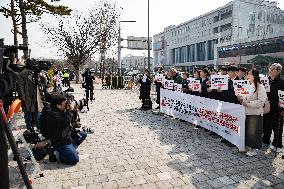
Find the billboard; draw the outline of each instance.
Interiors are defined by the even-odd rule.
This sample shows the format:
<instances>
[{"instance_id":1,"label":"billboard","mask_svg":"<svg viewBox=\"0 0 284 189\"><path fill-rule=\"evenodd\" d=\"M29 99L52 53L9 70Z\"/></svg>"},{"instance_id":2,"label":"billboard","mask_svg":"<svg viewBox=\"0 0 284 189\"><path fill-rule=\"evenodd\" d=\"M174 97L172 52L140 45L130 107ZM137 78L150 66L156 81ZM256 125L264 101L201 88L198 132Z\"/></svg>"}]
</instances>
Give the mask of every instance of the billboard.
<instances>
[{"instance_id":1,"label":"billboard","mask_svg":"<svg viewBox=\"0 0 284 189\"><path fill-rule=\"evenodd\" d=\"M138 37L128 36L127 39L127 48L131 50L147 50L148 48L148 38L146 37ZM150 50L152 50L152 38L150 38Z\"/></svg>"}]
</instances>

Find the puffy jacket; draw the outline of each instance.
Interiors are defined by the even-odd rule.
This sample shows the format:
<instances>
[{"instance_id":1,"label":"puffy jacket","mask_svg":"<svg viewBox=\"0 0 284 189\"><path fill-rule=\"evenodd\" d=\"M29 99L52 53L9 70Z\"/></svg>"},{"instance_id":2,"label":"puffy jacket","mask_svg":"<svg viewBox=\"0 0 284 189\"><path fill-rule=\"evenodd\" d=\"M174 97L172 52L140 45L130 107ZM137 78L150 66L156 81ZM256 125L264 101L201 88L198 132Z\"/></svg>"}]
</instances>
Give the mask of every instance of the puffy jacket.
<instances>
[{"instance_id":1,"label":"puffy jacket","mask_svg":"<svg viewBox=\"0 0 284 189\"><path fill-rule=\"evenodd\" d=\"M263 110L264 104L267 98L267 96L265 88L262 84L258 84L258 88L256 92L253 91L255 90L254 86L251 85L251 87L252 93L248 95L245 101L247 104L246 108L245 106L246 114L247 115L263 115Z\"/></svg>"}]
</instances>

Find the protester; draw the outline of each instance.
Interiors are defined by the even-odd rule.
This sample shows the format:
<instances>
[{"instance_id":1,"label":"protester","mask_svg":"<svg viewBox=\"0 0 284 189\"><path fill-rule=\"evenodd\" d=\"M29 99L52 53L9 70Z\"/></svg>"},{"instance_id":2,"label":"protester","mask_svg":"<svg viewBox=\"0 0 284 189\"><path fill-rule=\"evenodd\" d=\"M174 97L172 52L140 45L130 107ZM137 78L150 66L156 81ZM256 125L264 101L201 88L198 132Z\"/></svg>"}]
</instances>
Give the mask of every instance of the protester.
<instances>
[{"instance_id":1,"label":"protester","mask_svg":"<svg viewBox=\"0 0 284 189\"><path fill-rule=\"evenodd\" d=\"M152 104L150 95L152 79L151 79L149 70L146 69L144 72L144 73L143 77L139 79L138 83L140 84L140 97L139 97L142 101L142 105L141 110L148 110L152 109Z\"/></svg>"},{"instance_id":2,"label":"protester","mask_svg":"<svg viewBox=\"0 0 284 189\"><path fill-rule=\"evenodd\" d=\"M227 68L225 67L220 67L219 71L219 75L227 75Z\"/></svg>"},{"instance_id":3,"label":"protester","mask_svg":"<svg viewBox=\"0 0 284 189\"><path fill-rule=\"evenodd\" d=\"M193 78L200 81L201 84L200 71L201 70L196 69L195 69L193 74ZM197 96L200 96L200 91L193 91L189 86L189 94Z\"/></svg>"},{"instance_id":4,"label":"protester","mask_svg":"<svg viewBox=\"0 0 284 189\"><path fill-rule=\"evenodd\" d=\"M172 69L172 80L174 80L174 83L179 84L183 83L182 82L182 77L178 74L176 69Z\"/></svg>"},{"instance_id":5,"label":"protester","mask_svg":"<svg viewBox=\"0 0 284 189\"><path fill-rule=\"evenodd\" d=\"M156 86L157 97L156 102L158 105L159 106L155 109L160 109L160 89L162 86L162 82L160 81L161 82L155 81L154 82L154 83ZM163 74L163 68L162 67L158 67L157 74Z\"/></svg>"},{"instance_id":6,"label":"protester","mask_svg":"<svg viewBox=\"0 0 284 189\"><path fill-rule=\"evenodd\" d=\"M222 97L225 102L235 103L236 104L240 104L240 103L236 95L235 96L235 92L233 84L233 80L239 80L238 75L238 68L234 66L230 66L228 69L228 74L229 78L228 83L228 90L221 92L223 93L223 97Z\"/></svg>"},{"instance_id":7,"label":"protester","mask_svg":"<svg viewBox=\"0 0 284 189\"><path fill-rule=\"evenodd\" d=\"M201 89L200 96L202 97L206 97L206 98L208 97L208 93L207 89L208 87L207 83L209 80L209 72L207 68L203 68L200 72L201 82Z\"/></svg>"},{"instance_id":8,"label":"protester","mask_svg":"<svg viewBox=\"0 0 284 189\"><path fill-rule=\"evenodd\" d=\"M249 95L245 97L239 96L238 97L238 98L244 107L245 106L246 115L245 128L245 145L250 149L246 154L249 156L253 156L257 154L259 149L261 149L262 145L263 122L263 108L265 101L267 97L265 88L264 87L260 82L259 72L255 69L252 69L248 74L248 78L250 85L250 91Z\"/></svg>"},{"instance_id":9,"label":"protester","mask_svg":"<svg viewBox=\"0 0 284 189\"><path fill-rule=\"evenodd\" d=\"M53 96L50 106L51 106L51 111L48 112L47 119L47 129L49 137L51 144L59 154L59 160L63 163L70 165L74 165L79 161L79 157L76 150L79 145L83 142L87 135L80 136L80 138L74 141L71 136L71 129L70 129L72 117L67 111L67 109L73 111L75 108L75 102L73 102L69 105L67 104L66 97L62 94L58 94Z\"/></svg>"},{"instance_id":10,"label":"protester","mask_svg":"<svg viewBox=\"0 0 284 189\"><path fill-rule=\"evenodd\" d=\"M184 72L182 75L182 80L183 78L181 85L182 83L182 89L183 93L185 93L189 94L190 92L188 84L188 80L189 74L188 72Z\"/></svg>"},{"instance_id":11,"label":"protester","mask_svg":"<svg viewBox=\"0 0 284 189\"><path fill-rule=\"evenodd\" d=\"M269 146L271 142L270 140L272 132L272 130L274 134L274 138L272 144L272 148L281 148L283 147L282 143L283 123L283 118L284 110L283 108L279 108L279 103L278 90L284 91L284 81L281 77L280 79L280 74L282 70L282 66L278 63L273 63L269 68L269 73L270 92L267 93L268 99L270 103L270 112L264 115L264 119L263 134L262 142L263 142L265 147Z\"/></svg>"},{"instance_id":12,"label":"protester","mask_svg":"<svg viewBox=\"0 0 284 189\"><path fill-rule=\"evenodd\" d=\"M247 76L246 72L247 72L246 68L242 67L239 67L238 74L239 81L240 80L245 80L246 78L246 74Z\"/></svg>"}]
</instances>

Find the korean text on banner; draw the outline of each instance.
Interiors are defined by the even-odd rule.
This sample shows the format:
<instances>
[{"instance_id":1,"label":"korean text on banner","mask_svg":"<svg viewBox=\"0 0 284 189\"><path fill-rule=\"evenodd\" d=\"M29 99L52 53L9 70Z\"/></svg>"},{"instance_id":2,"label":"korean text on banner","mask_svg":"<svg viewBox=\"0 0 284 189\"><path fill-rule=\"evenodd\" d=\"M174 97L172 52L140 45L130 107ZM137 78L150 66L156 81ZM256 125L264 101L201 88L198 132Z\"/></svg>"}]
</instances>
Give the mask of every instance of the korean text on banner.
<instances>
[{"instance_id":1,"label":"korean text on banner","mask_svg":"<svg viewBox=\"0 0 284 189\"><path fill-rule=\"evenodd\" d=\"M284 91L278 90L279 102L280 107L283 108L284 108Z\"/></svg>"},{"instance_id":2,"label":"korean text on banner","mask_svg":"<svg viewBox=\"0 0 284 189\"><path fill-rule=\"evenodd\" d=\"M250 86L248 81L246 80L234 80L233 83L234 88L236 95L240 95L244 96L249 94Z\"/></svg>"},{"instance_id":3,"label":"korean text on banner","mask_svg":"<svg viewBox=\"0 0 284 189\"><path fill-rule=\"evenodd\" d=\"M178 92L161 89L160 98L160 111L163 113L189 122L203 127L218 134L230 142L238 147L240 151L245 151L245 108L240 105L229 103L201 97Z\"/></svg>"},{"instance_id":4,"label":"korean text on banner","mask_svg":"<svg viewBox=\"0 0 284 189\"><path fill-rule=\"evenodd\" d=\"M228 90L228 76L224 75L212 75L211 78L211 89L216 89L220 88L222 90Z\"/></svg>"},{"instance_id":5,"label":"korean text on banner","mask_svg":"<svg viewBox=\"0 0 284 189\"><path fill-rule=\"evenodd\" d=\"M270 87L269 78L267 77L260 77L260 80L261 82L264 86L266 90L266 92L270 92Z\"/></svg>"}]
</instances>

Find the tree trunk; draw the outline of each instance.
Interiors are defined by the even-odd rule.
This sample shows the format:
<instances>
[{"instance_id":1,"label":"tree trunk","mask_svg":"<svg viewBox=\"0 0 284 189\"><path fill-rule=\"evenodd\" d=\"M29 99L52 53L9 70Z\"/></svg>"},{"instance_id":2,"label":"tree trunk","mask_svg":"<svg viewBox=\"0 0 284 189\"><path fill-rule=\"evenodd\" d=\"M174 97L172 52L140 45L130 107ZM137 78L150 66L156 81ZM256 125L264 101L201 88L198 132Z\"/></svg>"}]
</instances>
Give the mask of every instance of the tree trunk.
<instances>
[{"instance_id":1,"label":"tree trunk","mask_svg":"<svg viewBox=\"0 0 284 189\"><path fill-rule=\"evenodd\" d=\"M13 26L14 44L16 46L18 46L18 40L17 38L18 30L15 16L16 16L14 1L15 0L11 0L11 15ZM16 58L18 58L18 51L16 54Z\"/></svg>"},{"instance_id":2,"label":"tree trunk","mask_svg":"<svg viewBox=\"0 0 284 189\"><path fill-rule=\"evenodd\" d=\"M19 5L21 14L22 22L22 31L23 45L27 47L28 47L28 38L27 29L26 18L25 5L26 7L25 2L22 1L24 0L19 0ZM28 49L27 51L24 51L24 57L25 59L28 58L29 54L28 51L29 53Z\"/></svg>"},{"instance_id":3,"label":"tree trunk","mask_svg":"<svg viewBox=\"0 0 284 189\"><path fill-rule=\"evenodd\" d=\"M105 73L105 50L102 54L102 79L104 79Z\"/></svg>"},{"instance_id":4,"label":"tree trunk","mask_svg":"<svg viewBox=\"0 0 284 189\"><path fill-rule=\"evenodd\" d=\"M76 84L80 83L79 82L80 76L80 72L79 67L75 67L76 79Z\"/></svg>"}]
</instances>

